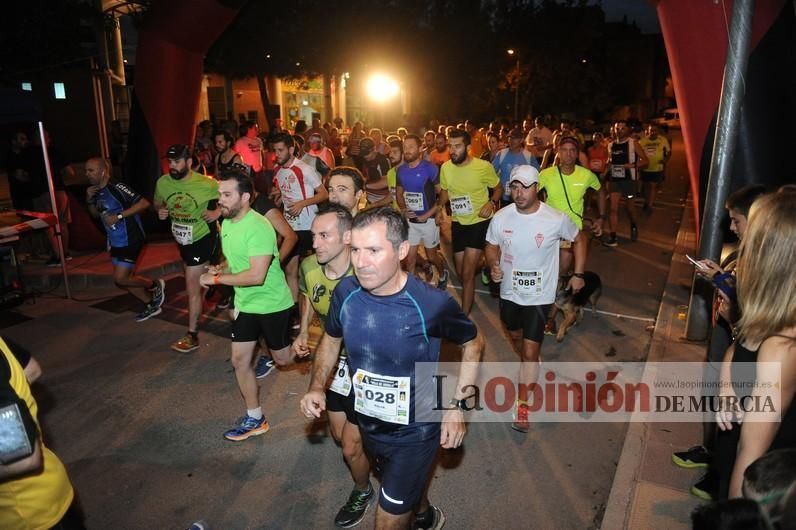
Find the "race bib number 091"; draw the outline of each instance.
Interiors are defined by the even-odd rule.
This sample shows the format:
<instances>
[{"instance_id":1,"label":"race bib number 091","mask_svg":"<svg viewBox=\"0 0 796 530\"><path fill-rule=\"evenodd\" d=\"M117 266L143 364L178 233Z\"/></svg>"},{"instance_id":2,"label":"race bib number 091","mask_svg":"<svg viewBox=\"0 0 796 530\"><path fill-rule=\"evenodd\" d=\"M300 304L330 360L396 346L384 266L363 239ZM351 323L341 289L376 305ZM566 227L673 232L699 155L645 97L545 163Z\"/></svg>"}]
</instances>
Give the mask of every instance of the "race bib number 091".
<instances>
[{"instance_id":1,"label":"race bib number 091","mask_svg":"<svg viewBox=\"0 0 796 530\"><path fill-rule=\"evenodd\" d=\"M355 410L364 415L387 422L404 425L408 425L409 421L410 393L410 377L401 377L385 376L358 369L353 378L353 384L355 392Z\"/></svg>"},{"instance_id":2,"label":"race bib number 091","mask_svg":"<svg viewBox=\"0 0 796 530\"><path fill-rule=\"evenodd\" d=\"M453 197L450 200L451 210L454 215L469 215L473 213L473 208L470 196L468 195L463 195L465 196Z\"/></svg>"}]
</instances>

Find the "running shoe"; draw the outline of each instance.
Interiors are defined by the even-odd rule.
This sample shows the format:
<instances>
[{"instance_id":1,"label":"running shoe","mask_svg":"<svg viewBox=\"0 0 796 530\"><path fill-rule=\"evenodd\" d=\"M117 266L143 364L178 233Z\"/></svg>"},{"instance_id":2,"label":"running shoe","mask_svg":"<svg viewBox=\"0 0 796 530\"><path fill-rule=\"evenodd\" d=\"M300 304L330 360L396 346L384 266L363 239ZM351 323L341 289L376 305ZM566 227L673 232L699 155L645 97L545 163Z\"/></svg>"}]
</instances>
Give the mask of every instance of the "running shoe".
<instances>
[{"instance_id":1,"label":"running shoe","mask_svg":"<svg viewBox=\"0 0 796 530\"><path fill-rule=\"evenodd\" d=\"M690 488L690 493L699 498L708 501L712 501L718 495L718 483L716 475L710 472L708 472L703 475L701 479Z\"/></svg>"},{"instance_id":2,"label":"running shoe","mask_svg":"<svg viewBox=\"0 0 796 530\"><path fill-rule=\"evenodd\" d=\"M637 225L634 223L632 224L631 225L631 241L635 241L634 242L638 240L638 236L639 234Z\"/></svg>"},{"instance_id":3,"label":"running shoe","mask_svg":"<svg viewBox=\"0 0 796 530\"><path fill-rule=\"evenodd\" d=\"M269 425L264 416L258 420L247 415L244 416L238 419L234 428L227 431L223 435L227 440L234 441L242 441L254 436L261 435L269 431Z\"/></svg>"},{"instance_id":4,"label":"running shoe","mask_svg":"<svg viewBox=\"0 0 796 530\"><path fill-rule=\"evenodd\" d=\"M369 483L367 492L353 489L345 505L340 509L335 518L334 523L337 527L344 528L350 528L355 526L360 523L371 505L371 501L375 498L375 491Z\"/></svg>"},{"instance_id":5,"label":"running shoe","mask_svg":"<svg viewBox=\"0 0 796 530\"><path fill-rule=\"evenodd\" d=\"M198 339L194 338L194 336L188 333L176 342L171 345L172 349L181 353L191 353L199 348L199 344Z\"/></svg>"},{"instance_id":6,"label":"running shoe","mask_svg":"<svg viewBox=\"0 0 796 530\"><path fill-rule=\"evenodd\" d=\"M611 234L609 238L603 243L605 246L612 247L617 247L618 245L618 240L616 234Z\"/></svg>"},{"instance_id":7,"label":"running shoe","mask_svg":"<svg viewBox=\"0 0 796 530\"><path fill-rule=\"evenodd\" d=\"M682 468L688 469L703 468L707 468L710 461L710 455L706 448L700 445L701 446L694 446L685 451L672 453L672 460L674 464Z\"/></svg>"},{"instance_id":8,"label":"running shoe","mask_svg":"<svg viewBox=\"0 0 796 530\"><path fill-rule=\"evenodd\" d=\"M413 528L419 530L440 530L444 525L446 520L442 510L433 505L429 505L429 509L425 513L423 519L416 518Z\"/></svg>"},{"instance_id":9,"label":"running shoe","mask_svg":"<svg viewBox=\"0 0 796 530\"><path fill-rule=\"evenodd\" d=\"M449 278L449 274L447 270L444 270L442 275L440 276L437 284L437 288L443 291L447 289L447 285Z\"/></svg>"},{"instance_id":10,"label":"running shoe","mask_svg":"<svg viewBox=\"0 0 796 530\"><path fill-rule=\"evenodd\" d=\"M138 322L142 322L147 320L161 313L162 309L157 305L155 305L154 301L146 305L144 311L136 315L135 320Z\"/></svg>"},{"instance_id":11,"label":"running shoe","mask_svg":"<svg viewBox=\"0 0 796 530\"><path fill-rule=\"evenodd\" d=\"M257 379L261 379L265 377L270 374L273 370L275 366L273 359L267 355L261 355L258 359L255 366L255 374Z\"/></svg>"},{"instance_id":12,"label":"running shoe","mask_svg":"<svg viewBox=\"0 0 796 530\"><path fill-rule=\"evenodd\" d=\"M518 403L516 407L516 418L512 424L512 428L517 431L522 433L526 433L530 430L529 414L529 410L527 404L523 403Z\"/></svg>"},{"instance_id":13,"label":"running shoe","mask_svg":"<svg viewBox=\"0 0 796 530\"><path fill-rule=\"evenodd\" d=\"M162 279L156 279L155 282L155 286L152 292L152 300L150 304L159 308L161 307L165 300L165 281Z\"/></svg>"}]
</instances>

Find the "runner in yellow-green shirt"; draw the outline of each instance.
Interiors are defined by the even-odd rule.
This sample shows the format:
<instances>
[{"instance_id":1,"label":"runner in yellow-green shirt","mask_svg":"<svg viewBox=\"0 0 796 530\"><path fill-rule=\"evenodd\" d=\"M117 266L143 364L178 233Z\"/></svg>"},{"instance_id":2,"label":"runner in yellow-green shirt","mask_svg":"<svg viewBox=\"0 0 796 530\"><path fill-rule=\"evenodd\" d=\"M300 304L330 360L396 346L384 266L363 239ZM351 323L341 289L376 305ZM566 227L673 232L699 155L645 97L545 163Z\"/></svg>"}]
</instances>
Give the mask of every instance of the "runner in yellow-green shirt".
<instances>
[{"instance_id":1,"label":"runner in yellow-green shirt","mask_svg":"<svg viewBox=\"0 0 796 530\"><path fill-rule=\"evenodd\" d=\"M646 136L640 139L639 143L644 152L647 156L649 163L647 167L641 170L641 178L644 188L644 194L645 200L644 211L650 213L654 206L654 202L656 195L657 187L663 183L664 179L665 166L671 156L671 147L666 137L659 134L658 127L654 124L650 124L647 129Z\"/></svg>"},{"instance_id":2,"label":"runner in yellow-green shirt","mask_svg":"<svg viewBox=\"0 0 796 530\"><path fill-rule=\"evenodd\" d=\"M503 192L499 177L489 162L469 156L468 151L470 136L466 131L455 129L450 132L449 144L450 160L442 165L440 171L440 204L449 203L452 215L451 233L456 271L462 285L462 308L465 314L469 314L473 304L476 272L480 263L485 244L488 222L497 209L497 204Z\"/></svg>"},{"instance_id":3,"label":"runner in yellow-green shirt","mask_svg":"<svg viewBox=\"0 0 796 530\"><path fill-rule=\"evenodd\" d=\"M353 218L349 210L343 204L330 204L316 215L311 228L315 253L301 262L299 273L299 290L301 294L301 322L299 334L293 343L293 352L297 355L309 355L309 328L313 315L317 314L324 329L334 289L343 278L353 275L351 260L350 237ZM355 409L355 397L348 366L347 357L343 348L325 394L330 431L334 439L341 444L343 456L350 470L355 485L347 501L340 509L334 520L336 526L346 528L356 525L364 516L375 493L369 481L370 471L369 461L363 450L362 440Z\"/></svg>"},{"instance_id":4,"label":"runner in yellow-green shirt","mask_svg":"<svg viewBox=\"0 0 796 530\"><path fill-rule=\"evenodd\" d=\"M185 269L185 280L188 297L188 333L170 347L182 353L189 353L199 348L197 329L198 321L202 311L202 296L199 278L209 262L217 256L219 250L217 220L221 214L221 210L217 208L218 192L218 183L212 178L190 171L191 155L188 145L176 144L169 147L166 156L169 166L169 173L162 176L157 180L154 198L154 206L160 220L170 219L172 234L178 245Z\"/></svg>"},{"instance_id":5,"label":"runner in yellow-green shirt","mask_svg":"<svg viewBox=\"0 0 796 530\"><path fill-rule=\"evenodd\" d=\"M232 325L232 348L231 361L239 388L247 409L245 414L233 428L223 434L228 441L239 441L268 432L269 426L261 409L253 364L254 352L260 337L264 339L276 365L285 366L293 361L290 345L290 315L294 302L279 261L279 252L275 230L267 219L250 208L253 191L253 182L244 171L236 169L224 170L219 176L220 208L226 220L222 226L222 247L227 261L225 265L211 266L200 278L201 286L226 285L233 286L235 291L235 318Z\"/></svg>"}]
</instances>

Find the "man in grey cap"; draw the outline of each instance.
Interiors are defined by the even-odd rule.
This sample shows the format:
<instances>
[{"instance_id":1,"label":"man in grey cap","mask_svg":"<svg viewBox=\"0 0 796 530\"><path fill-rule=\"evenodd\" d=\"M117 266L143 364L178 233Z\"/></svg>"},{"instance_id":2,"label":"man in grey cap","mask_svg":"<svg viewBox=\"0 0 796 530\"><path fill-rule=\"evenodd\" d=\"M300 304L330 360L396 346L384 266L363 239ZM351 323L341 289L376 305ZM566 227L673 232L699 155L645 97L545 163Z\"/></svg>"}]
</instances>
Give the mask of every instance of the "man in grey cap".
<instances>
[{"instance_id":1,"label":"man in grey cap","mask_svg":"<svg viewBox=\"0 0 796 530\"><path fill-rule=\"evenodd\" d=\"M578 229L571 219L560 211L540 201L538 197L538 171L530 165L522 165L514 168L509 179L509 188L513 202L496 213L490 223L486 237L485 256L492 280L500 285L500 317L521 360L519 383L527 388L537 380L539 370L540 348L544 335L545 323L556 294L559 265L559 248L561 240L574 241L575 272L569 282L569 288L576 292L584 287L583 275L585 264L587 239L578 237ZM514 429L524 433L529 430L528 406L525 400L521 399L516 403Z\"/></svg>"},{"instance_id":2,"label":"man in grey cap","mask_svg":"<svg viewBox=\"0 0 796 530\"><path fill-rule=\"evenodd\" d=\"M515 128L510 131L509 136L509 147L504 148L497 152L492 162L494 168L499 177L504 190L502 200L505 205L510 201L510 196L508 184L508 180L514 168L521 165L530 165L538 169L539 165L534 156L529 152L523 148L523 131L519 128Z\"/></svg>"}]
</instances>

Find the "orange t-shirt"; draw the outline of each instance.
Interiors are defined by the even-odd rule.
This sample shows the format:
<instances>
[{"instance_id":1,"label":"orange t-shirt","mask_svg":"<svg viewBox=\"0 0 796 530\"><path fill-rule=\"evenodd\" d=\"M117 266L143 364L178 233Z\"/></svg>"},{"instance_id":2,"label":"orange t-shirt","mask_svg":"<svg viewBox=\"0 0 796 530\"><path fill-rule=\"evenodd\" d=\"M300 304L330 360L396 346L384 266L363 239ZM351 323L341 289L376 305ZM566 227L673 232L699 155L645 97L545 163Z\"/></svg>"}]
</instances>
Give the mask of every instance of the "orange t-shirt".
<instances>
[{"instance_id":1,"label":"orange t-shirt","mask_svg":"<svg viewBox=\"0 0 796 530\"><path fill-rule=\"evenodd\" d=\"M430 161L439 167L444 163L450 160L450 154L448 149L440 153L436 148L430 153Z\"/></svg>"}]
</instances>

